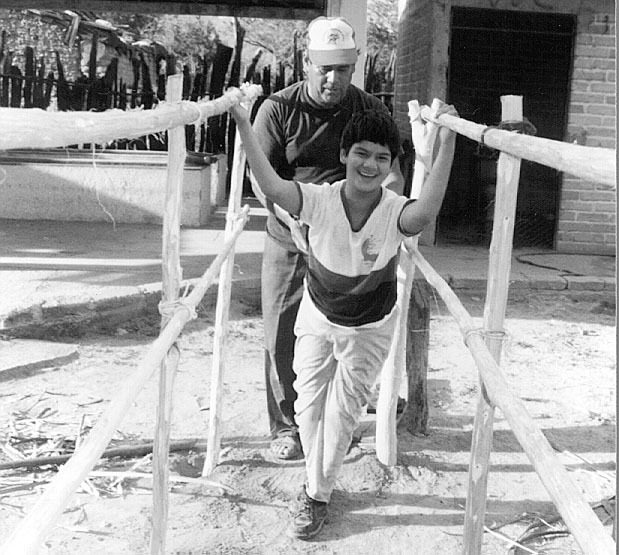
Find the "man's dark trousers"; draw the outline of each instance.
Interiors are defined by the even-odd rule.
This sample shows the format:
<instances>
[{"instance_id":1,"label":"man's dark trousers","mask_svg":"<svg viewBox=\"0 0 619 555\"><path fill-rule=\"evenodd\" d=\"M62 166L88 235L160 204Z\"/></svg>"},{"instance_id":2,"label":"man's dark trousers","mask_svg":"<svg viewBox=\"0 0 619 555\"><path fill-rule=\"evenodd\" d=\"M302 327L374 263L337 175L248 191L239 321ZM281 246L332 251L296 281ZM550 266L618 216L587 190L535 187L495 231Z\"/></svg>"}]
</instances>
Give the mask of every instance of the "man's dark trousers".
<instances>
[{"instance_id":1,"label":"man's dark trousers","mask_svg":"<svg viewBox=\"0 0 619 555\"><path fill-rule=\"evenodd\" d=\"M305 255L299 251L286 249L267 234L263 255L261 288L265 346L265 367L267 406L270 424L270 431L272 438L282 435L296 435L297 427L294 418L294 402L297 396L293 386L295 375L292 368L295 338L293 329L303 292L303 282L307 269L307 263Z\"/></svg>"}]
</instances>

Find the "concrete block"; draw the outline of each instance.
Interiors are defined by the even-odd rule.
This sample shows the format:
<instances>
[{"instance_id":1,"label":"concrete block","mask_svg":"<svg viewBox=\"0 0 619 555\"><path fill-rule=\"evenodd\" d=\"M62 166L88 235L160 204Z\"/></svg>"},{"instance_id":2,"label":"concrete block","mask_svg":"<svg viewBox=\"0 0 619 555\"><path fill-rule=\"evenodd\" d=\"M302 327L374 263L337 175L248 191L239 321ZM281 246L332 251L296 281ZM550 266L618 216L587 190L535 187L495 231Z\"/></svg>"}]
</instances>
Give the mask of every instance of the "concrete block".
<instances>
[{"instance_id":1,"label":"concrete block","mask_svg":"<svg viewBox=\"0 0 619 555\"><path fill-rule=\"evenodd\" d=\"M564 278L560 277L545 279L532 279L530 282L530 288L536 290L549 290L558 291L567 289L568 284Z\"/></svg>"},{"instance_id":2,"label":"concrete block","mask_svg":"<svg viewBox=\"0 0 619 555\"><path fill-rule=\"evenodd\" d=\"M509 282L509 290L526 290L531 288L531 282L527 279L510 279Z\"/></svg>"},{"instance_id":3,"label":"concrete block","mask_svg":"<svg viewBox=\"0 0 619 555\"><path fill-rule=\"evenodd\" d=\"M601 291L605 289L605 282L604 278L587 276L565 276L568 290L575 291L579 290L596 291Z\"/></svg>"},{"instance_id":4,"label":"concrete block","mask_svg":"<svg viewBox=\"0 0 619 555\"><path fill-rule=\"evenodd\" d=\"M485 290L487 286L487 280L472 277L470 278L462 277L458 278L450 275L447 281L450 287L455 290L459 289L476 290Z\"/></svg>"}]
</instances>

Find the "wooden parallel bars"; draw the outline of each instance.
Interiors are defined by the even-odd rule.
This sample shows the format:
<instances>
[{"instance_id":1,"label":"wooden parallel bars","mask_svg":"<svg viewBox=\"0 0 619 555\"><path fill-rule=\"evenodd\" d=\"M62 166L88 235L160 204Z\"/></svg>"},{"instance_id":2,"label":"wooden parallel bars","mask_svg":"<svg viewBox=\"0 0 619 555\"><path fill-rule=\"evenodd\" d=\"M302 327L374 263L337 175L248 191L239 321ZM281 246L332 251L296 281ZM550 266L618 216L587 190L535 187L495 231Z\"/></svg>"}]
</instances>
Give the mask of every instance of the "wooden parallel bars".
<instances>
[{"instance_id":1,"label":"wooden parallel bars","mask_svg":"<svg viewBox=\"0 0 619 555\"><path fill-rule=\"evenodd\" d=\"M608 555L615 553L616 545L591 508L584 500L541 431L528 414L522 401L511 393L499 367L504 316L507 300L520 159L524 158L564 171L591 181L615 183L615 155L613 151L567 144L484 127L447 114L434 118L430 109L424 106L421 113L425 119L447 127L477 141L484 139L485 144L502 151L497 170L497 197L491 246L487 298L484 312L485 342L481 330L475 330L473 321L449 286L423 258L414 245L411 258L437 291L458 323L479 370L482 386L474 428L465 523L463 554L480 555L483 531L488 467L491 448L494 407L500 408L581 549L587 555ZM522 120L522 97L502 97L504 120Z\"/></svg>"},{"instance_id":2,"label":"wooden parallel bars","mask_svg":"<svg viewBox=\"0 0 619 555\"><path fill-rule=\"evenodd\" d=\"M565 469L559 462L554 451L543 434L528 413L522 401L512 393L498 365L489 350L482 336L482 330L477 329L472 319L453 291L445 281L430 265L418 251L413 251L413 258L417 267L440 295L457 323L464 337L465 342L475 361L490 401L501 410L571 532L585 555L613 555L616 551L615 543L589 505L584 501L578 489Z\"/></svg>"},{"instance_id":3,"label":"wooden parallel bars","mask_svg":"<svg viewBox=\"0 0 619 555\"><path fill-rule=\"evenodd\" d=\"M0 555L35 554L45 534L59 516L70 497L98 460L122 418L137 394L167 354L233 248L247 218L248 210L246 206L223 249L199 281L192 292L176 310L120 396L114 399L87 439L61 470L32 509L0 550ZM615 552L615 544L588 505L583 501L564 468L559 464L550 445L528 414L522 402L511 394L496 362L468 315L453 292L415 249L411 258L439 293L458 323L476 362L490 401L501 409L584 553L588 555L605 555ZM223 112L247 94L240 91L231 91L218 100L199 105L195 103L165 104L149 112L62 113L56 114L31 109L28 118L23 118L23 110L0 108L0 125L7 131L0 138L0 149L50 147L89 142L103 143L119 138L140 136L191 123L199 119ZM485 144L521 158L529 159L592 181L614 184L616 166L614 152L607 149L597 149L520 135L483 126L444 114L435 120L428 110L423 117L478 141L484 136ZM162 552L163 542L153 539L153 553ZM164 469L159 480L166 483ZM165 413L161 433L165 435ZM169 388L169 384L162 386L163 392ZM257 93L258 86L249 96Z\"/></svg>"},{"instance_id":4,"label":"wooden parallel bars","mask_svg":"<svg viewBox=\"0 0 619 555\"><path fill-rule=\"evenodd\" d=\"M148 379L150 379L178 337L184 326L193 316L195 310L209 287L215 280L222 266L232 249L248 218L249 206L245 206L235 224L233 233L223 246L220 252L189 294L176 309L166 326L152 344L133 375L123 384L123 388L119 395L113 399L90 432L86 440L75 452L71 458L60 470L33 507L0 549L0 555L35 555L46 534L56 521L73 494L96 463L125 415Z\"/></svg>"},{"instance_id":5,"label":"wooden parallel bars","mask_svg":"<svg viewBox=\"0 0 619 555\"><path fill-rule=\"evenodd\" d=\"M159 399L154 451L153 522L151 541L151 554L164 554L167 513L168 460L172 386L178 358L175 342L184 326L195 314L195 310L230 254L248 218L249 206L235 213L235 219L229 217L225 242L222 249L187 297L179 301L178 296L181 280L180 257L180 214L183 166L186 154L184 124L194 123L197 119L222 113L240 101L252 102L262 90L256 85L228 91L221 99L202 103L179 103L182 85L179 76L171 76L168 81L169 100L155 110L129 113L116 110L100 113L54 113L36 109L0 109L0 125L3 129L0 144L4 149L64 146L82 142L107 142L114 139L170 130L166 197L163 232L162 302L174 309L163 315L161 332L120 394L113 399L85 441L64 465L34 506L0 548L0 555L31 555L36 554L46 534L58 518L72 495L97 462L135 398L156 369L160 367Z\"/></svg>"}]
</instances>

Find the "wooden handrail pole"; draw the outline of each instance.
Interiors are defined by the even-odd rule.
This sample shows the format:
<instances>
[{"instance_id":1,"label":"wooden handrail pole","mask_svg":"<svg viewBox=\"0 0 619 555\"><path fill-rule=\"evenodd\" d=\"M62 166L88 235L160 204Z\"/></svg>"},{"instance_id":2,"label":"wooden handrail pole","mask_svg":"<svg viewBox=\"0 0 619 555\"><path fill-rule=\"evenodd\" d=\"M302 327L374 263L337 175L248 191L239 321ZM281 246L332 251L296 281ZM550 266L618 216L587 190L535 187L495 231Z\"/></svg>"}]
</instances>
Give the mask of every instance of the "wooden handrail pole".
<instances>
[{"instance_id":1,"label":"wooden handrail pole","mask_svg":"<svg viewBox=\"0 0 619 555\"><path fill-rule=\"evenodd\" d=\"M227 337L228 320L231 297L231 285L234 268L234 251L232 251L226 263L222 268L219 279L216 313L210 388L210 400L209 423L207 442L207 450L201 476L209 476L218 464L221 444L221 421L223 394L223 379L225 368L225 349ZM240 207L245 171L246 159L240 135L237 131L235 137L230 190L225 231L225 236L231 233L233 220Z\"/></svg>"},{"instance_id":2,"label":"wooden handrail pole","mask_svg":"<svg viewBox=\"0 0 619 555\"><path fill-rule=\"evenodd\" d=\"M488 282L484 313L484 328L486 332L486 343L495 361L500 363L504 320L507 302L511 264L513 236L521 161L513 156L501 152L498 160L493 232L490 246ZM480 390L473 430L464 526L463 547L463 555L480 555L483 538L489 465L493 435L494 409L486 400L483 381L480 379ZM501 96L503 121L523 121L522 96Z\"/></svg>"},{"instance_id":3,"label":"wooden handrail pole","mask_svg":"<svg viewBox=\"0 0 619 555\"><path fill-rule=\"evenodd\" d=\"M223 246L222 249L185 299L184 306L179 306L170 320L158 337L151 345L135 372L123 383L123 387L117 396L113 399L90 432L87 438L53 479L27 515L22 520L0 549L0 555L36 555L45 536L60 516L73 494L98 461L123 418L130 409L137 395L159 366L185 325L192 317L191 311L198 305L213 282L243 229L248 217L249 207L245 206L235 224L233 233Z\"/></svg>"},{"instance_id":4,"label":"wooden handrail pole","mask_svg":"<svg viewBox=\"0 0 619 555\"><path fill-rule=\"evenodd\" d=\"M422 109L422 116L426 119L439 123L458 133L478 142L482 141L482 133L486 145L517 157L539 163L581 178L586 181L606 184L616 186L616 150L607 148L585 146L533 136L520 134L510 131L489 127L447 114L443 114L435 120L432 115L430 110Z\"/></svg>"},{"instance_id":5,"label":"wooden handrail pole","mask_svg":"<svg viewBox=\"0 0 619 555\"><path fill-rule=\"evenodd\" d=\"M161 103L151 110L126 110L113 109L102 112L54 112L33 108L28 109L0 107L0 150L27 148L52 148L84 143L105 144L114 140L126 138L137 138L187 124L192 124L210 117L222 114L239 101L252 102L261 94L262 89L261 85L248 85L238 89L230 88L220 98L199 102L184 101L173 103Z\"/></svg>"},{"instance_id":6,"label":"wooden handrail pole","mask_svg":"<svg viewBox=\"0 0 619 555\"><path fill-rule=\"evenodd\" d=\"M161 328L164 329L170 318L167 307L171 307L179 297L180 284L182 279L180 260L180 219L182 200L183 174L186 155L185 130L184 125L168 130L168 159L162 235L162 313ZM159 379L159 392L154 439L153 460L153 511L151 529L151 555L164 555L168 510L169 446L173 399L173 386L180 356L177 344L174 343L161 364ZM176 102L182 100L182 90L183 74L168 76L166 91L166 102Z\"/></svg>"}]
</instances>

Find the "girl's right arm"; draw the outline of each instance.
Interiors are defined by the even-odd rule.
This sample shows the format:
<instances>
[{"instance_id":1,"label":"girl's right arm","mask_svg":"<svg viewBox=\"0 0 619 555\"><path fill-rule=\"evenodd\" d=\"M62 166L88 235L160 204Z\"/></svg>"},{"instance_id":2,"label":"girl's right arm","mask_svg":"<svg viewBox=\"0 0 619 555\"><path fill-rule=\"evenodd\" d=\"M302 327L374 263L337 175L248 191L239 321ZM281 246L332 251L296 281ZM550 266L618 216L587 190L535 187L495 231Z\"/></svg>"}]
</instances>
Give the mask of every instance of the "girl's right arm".
<instances>
[{"instance_id":1,"label":"girl's right arm","mask_svg":"<svg viewBox=\"0 0 619 555\"><path fill-rule=\"evenodd\" d=\"M298 188L294 182L282 179L275 171L268 160L251 125L248 112L241 105L235 105L229 110L236 122L237 130L240 134L249 165L254 176L258 183L260 188L267 198L288 212L294 215L299 215L301 204Z\"/></svg>"}]
</instances>

